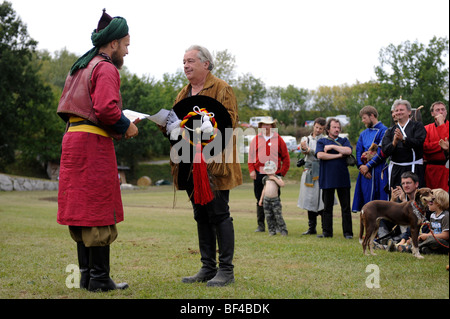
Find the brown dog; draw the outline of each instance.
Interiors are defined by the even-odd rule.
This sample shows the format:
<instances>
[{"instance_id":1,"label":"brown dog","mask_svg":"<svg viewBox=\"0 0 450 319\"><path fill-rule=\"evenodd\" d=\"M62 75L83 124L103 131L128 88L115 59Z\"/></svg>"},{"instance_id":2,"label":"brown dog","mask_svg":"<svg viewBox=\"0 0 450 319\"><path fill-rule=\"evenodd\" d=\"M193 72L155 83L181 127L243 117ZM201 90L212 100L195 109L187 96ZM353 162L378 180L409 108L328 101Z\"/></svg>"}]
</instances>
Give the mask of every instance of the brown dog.
<instances>
[{"instance_id":1,"label":"brown dog","mask_svg":"<svg viewBox=\"0 0 450 319\"><path fill-rule=\"evenodd\" d=\"M378 231L380 219L386 219L398 225L409 226L411 231L412 244L412 252L415 257L420 258L424 258L420 254L418 248L418 238L420 227L425 218L425 214L428 201L432 200L432 190L428 188L421 188L416 191L415 199L407 202L399 203L381 200L374 200L364 205L361 211L360 218L360 233L359 240L363 247L363 253L368 255L366 250L368 246L372 255L376 255L373 251L373 241ZM367 232L363 240L364 228Z\"/></svg>"}]
</instances>

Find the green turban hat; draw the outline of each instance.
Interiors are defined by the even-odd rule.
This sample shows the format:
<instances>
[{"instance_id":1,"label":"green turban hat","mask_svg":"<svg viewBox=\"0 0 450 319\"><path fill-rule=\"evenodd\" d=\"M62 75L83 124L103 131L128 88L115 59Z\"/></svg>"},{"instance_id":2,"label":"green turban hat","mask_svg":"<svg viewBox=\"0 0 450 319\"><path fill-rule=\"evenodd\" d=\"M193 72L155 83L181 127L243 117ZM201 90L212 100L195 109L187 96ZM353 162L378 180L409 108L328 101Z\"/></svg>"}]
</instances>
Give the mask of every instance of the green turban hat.
<instances>
[{"instance_id":1,"label":"green turban hat","mask_svg":"<svg viewBox=\"0 0 450 319\"><path fill-rule=\"evenodd\" d=\"M98 53L100 47L114 40L120 39L124 37L128 34L129 29L127 23L125 19L121 17L116 17L112 18L103 11L103 15L99 23L98 28L93 31L91 36L92 44L95 46L78 59L73 65L70 71L70 74L73 75L77 70L85 68L89 63Z\"/></svg>"}]
</instances>

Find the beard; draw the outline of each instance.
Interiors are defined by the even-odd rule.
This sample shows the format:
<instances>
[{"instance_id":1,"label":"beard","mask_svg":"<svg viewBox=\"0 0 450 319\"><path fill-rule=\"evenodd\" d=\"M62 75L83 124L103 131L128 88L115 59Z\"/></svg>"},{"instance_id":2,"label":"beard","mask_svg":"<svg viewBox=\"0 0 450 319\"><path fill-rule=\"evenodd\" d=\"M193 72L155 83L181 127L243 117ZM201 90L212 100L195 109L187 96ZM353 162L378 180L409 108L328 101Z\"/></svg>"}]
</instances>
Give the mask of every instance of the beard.
<instances>
[{"instance_id":1,"label":"beard","mask_svg":"<svg viewBox=\"0 0 450 319\"><path fill-rule=\"evenodd\" d=\"M124 63L124 61L123 56L120 56L117 52L113 52L111 58L112 62L116 67L116 68L120 70L122 67Z\"/></svg>"}]
</instances>

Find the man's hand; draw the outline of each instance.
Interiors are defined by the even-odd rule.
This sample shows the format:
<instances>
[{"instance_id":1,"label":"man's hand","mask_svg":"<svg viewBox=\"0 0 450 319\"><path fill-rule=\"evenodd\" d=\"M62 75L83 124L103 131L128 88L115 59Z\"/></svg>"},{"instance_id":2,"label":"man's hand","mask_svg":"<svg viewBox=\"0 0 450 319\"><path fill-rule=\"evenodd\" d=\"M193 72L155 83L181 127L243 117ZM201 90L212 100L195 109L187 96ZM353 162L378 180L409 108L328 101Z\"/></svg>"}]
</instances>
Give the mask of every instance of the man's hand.
<instances>
[{"instance_id":1,"label":"man's hand","mask_svg":"<svg viewBox=\"0 0 450 319\"><path fill-rule=\"evenodd\" d=\"M132 122L131 121L130 125L125 133L125 139L129 139L134 137L138 135L138 129L136 125Z\"/></svg>"},{"instance_id":2,"label":"man's hand","mask_svg":"<svg viewBox=\"0 0 450 319\"><path fill-rule=\"evenodd\" d=\"M253 180L256 180L256 175L257 177L256 171L252 171L250 174L250 178Z\"/></svg>"},{"instance_id":3,"label":"man's hand","mask_svg":"<svg viewBox=\"0 0 450 319\"><path fill-rule=\"evenodd\" d=\"M397 128L394 133L393 145L396 146L398 142L403 140L403 135L400 129L398 128Z\"/></svg>"},{"instance_id":4,"label":"man's hand","mask_svg":"<svg viewBox=\"0 0 450 319\"><path fill-rule=\"evenodd\" d=\"M391 186L391 201L396 201L398 199L403 202L404 200L404 193L402 188L400 187L402 186L397 186L394 190Z\"/></svg>"},{"instance_id":5,"label":"man's hand","mask_svg":"<svg viewBox=\"0 0 450 319\"><path fill-rule=\"evenodd\" d=\"M439 126L444 124L445 122L445 118L443 114L439 114L434 117L435 119L436 124Z\"/></svg>"},{"instance_id":6,"label":"man's hand","mask_svg":"<svg viewBox=\"0 0 450 319\"><path fill-rule=\"evenodd\" d=\"M448 150L449 148L449 142L446 136L444 141L443 139L442 141L442 138L439 142L439 144L443 150Z\"/></svg>"},{"instance_id":7,"label":"man's hand","mask_svg":"<svg viewBox=\"0 0 450 319\"><path fill-rule=\"evenodd\" d=\"M360 173L364 176L366 175L366 174L369 170L370 169L366 166L368 165L361 165L359 168Z\"/></svg>"}]
</instances>

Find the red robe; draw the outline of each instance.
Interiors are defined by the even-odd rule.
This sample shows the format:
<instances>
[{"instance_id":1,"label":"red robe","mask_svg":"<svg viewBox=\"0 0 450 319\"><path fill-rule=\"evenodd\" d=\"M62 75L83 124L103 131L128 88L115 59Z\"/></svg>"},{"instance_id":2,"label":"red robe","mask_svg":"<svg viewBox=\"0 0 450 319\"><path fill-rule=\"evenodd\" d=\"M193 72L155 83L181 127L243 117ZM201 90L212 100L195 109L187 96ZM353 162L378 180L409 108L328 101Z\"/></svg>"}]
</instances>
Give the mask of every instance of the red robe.
<instances>
[{"instance_id":1,"label":"red robe","mask_svg":"<svg viewBox=\"0 0 450 319\"><path fill-rule=\"evenodd\" d=\"M443 151L439 144L439 140L442 139L449 138L449 121L447 121L442 125L437 127L434 122L425 126L427 134L424 144L424 160L427 162L425 174L425 178L426 186L432 189L439 188L449 191L449 169L444 166L446 159Z\"/></svg>"},{"instance_id":2,"label":"red robe","mask_svg":"<svg viewBox=\"0 0 450 319\"><path fill-rule=\"evenodd\" d=\"M62 144L62 152L60 166L57 222L62 225L81 226L103 226L116 224L123 220L123 210L114 144L112 138L85 132L67 132L64 136ZM121 116L121 111L117 104L120 99L120 78L117 68L110 62L101 62L94 70L91 77L92 84L90 93L95 113L99 120L106 125L111 125L117 122ZM80 70L77 72L82 72L90 70Z\"/></svg>"}]
</instances>

